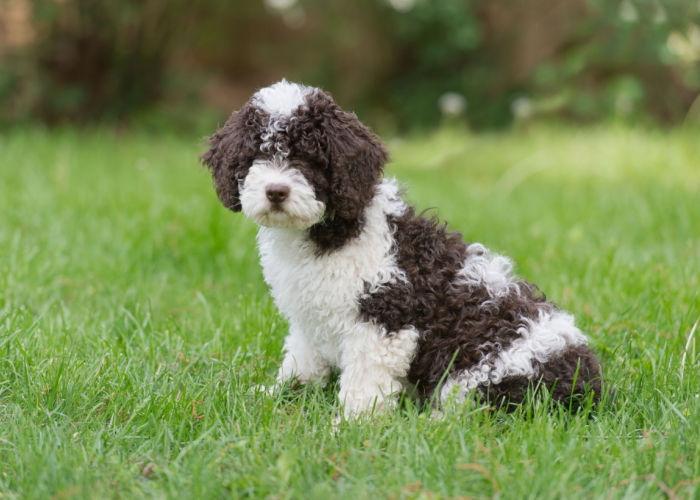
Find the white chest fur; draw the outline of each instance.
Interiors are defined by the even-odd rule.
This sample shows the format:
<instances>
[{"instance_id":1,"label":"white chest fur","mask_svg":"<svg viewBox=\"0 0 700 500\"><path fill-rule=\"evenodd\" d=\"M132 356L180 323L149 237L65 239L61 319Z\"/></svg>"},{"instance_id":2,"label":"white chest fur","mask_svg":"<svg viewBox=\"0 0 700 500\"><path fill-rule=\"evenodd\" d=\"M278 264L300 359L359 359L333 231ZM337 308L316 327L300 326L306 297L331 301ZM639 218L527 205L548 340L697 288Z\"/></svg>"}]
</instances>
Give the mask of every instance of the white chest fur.
<instances>
[{"instance_id":1,"label":"white chest fur","mask_svg":"<svg viewBox=\"0 0 700 500\"><path fill-rule=\"evenodd\" d=\"M361 234L336 251L318 255L314 245L302 230L261 227L258 236L258 244L264 276L277 306L283 315L289 320L291 328L296 328L315 346L331 365L338 366L344 337L355 334L359 311L358 300L366 290L403 277L396 264L392 250L393 238L386 218L387 214L400 215L405 209L404 203L398 196L395 181L385 180L379 185L375 196L365 213L365 222Z\"/></svg>"}]
</instances>

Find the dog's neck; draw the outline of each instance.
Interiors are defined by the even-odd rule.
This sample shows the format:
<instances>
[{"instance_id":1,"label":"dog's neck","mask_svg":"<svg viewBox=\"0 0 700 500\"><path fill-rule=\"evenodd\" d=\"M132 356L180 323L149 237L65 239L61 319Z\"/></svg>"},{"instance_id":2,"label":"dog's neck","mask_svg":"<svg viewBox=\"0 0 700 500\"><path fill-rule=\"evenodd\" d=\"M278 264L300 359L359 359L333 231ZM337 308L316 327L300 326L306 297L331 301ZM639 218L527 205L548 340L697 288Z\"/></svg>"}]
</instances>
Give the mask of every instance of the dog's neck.
<instances>
[{"instance_id":1,"label":"dog's neck","mask_svg":"<svg viewBox=\"0 0 700 500\"><path fill-rule=\"evenodd\" d=\"M330 218L312 226L307 233L309 238L315 245L319 254L329 253L342 247L351 240L359 236L365 224L365 219L364 215L358 218L346 219L338 216Z\"/></svg>"},{"instance_id":2,"label":"dog's neck","mask_svg":"<svg viewBox=\"0 0 700 500\"><path fill-rule=\"evenodd\" d=\"M311 227L306 234L310 241L314 244L318 255L330 253L343 247L361 235L367 222L378 216L383 218L387 215L396 215L405 211L405 204L401 198L395 179L382 179L374 188L374 195L371 201L365 208L362 215L358 218L348 219L332 214L323 221Z\"/></svg>"}]
</instances>

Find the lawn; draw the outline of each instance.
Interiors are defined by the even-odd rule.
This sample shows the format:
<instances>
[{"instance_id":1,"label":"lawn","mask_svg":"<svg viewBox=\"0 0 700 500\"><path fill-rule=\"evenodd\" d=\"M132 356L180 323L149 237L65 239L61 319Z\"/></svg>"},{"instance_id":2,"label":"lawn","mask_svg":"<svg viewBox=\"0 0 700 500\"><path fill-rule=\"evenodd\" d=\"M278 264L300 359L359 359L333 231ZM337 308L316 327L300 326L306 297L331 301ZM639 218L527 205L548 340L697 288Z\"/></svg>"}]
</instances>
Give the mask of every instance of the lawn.
<instances>
[{"instance_id":1,"label":"lawn","mask_svg":"<svg viewBox=\"0 0 700 500\"><path fill-rule=\"evenodd\" d=\"M700 317L700 143L697 130L662 131L609 127L590 129L537 128L518 132L471 135L445 131L428 137L388 141L394 162L386 170L408 188L408 198L421 208L436 207L453 229L515 259L518 274L539 284L549 297L574 314L601 358L617 398L576 414L536 399L511 415L485 407L462 409L437 420L411 402L391 414L334 428L337 387L313 388L270 397L248 391L251 386L273 380L286 327L267 294L255 253L255 225L218 205L207 171L199 167L200 138L137 133L18 130L0 135L0 498L262 497L289 498L489 498L697 498L700 493L700 331L690 332Z\"/></svg>"}]
</instances>

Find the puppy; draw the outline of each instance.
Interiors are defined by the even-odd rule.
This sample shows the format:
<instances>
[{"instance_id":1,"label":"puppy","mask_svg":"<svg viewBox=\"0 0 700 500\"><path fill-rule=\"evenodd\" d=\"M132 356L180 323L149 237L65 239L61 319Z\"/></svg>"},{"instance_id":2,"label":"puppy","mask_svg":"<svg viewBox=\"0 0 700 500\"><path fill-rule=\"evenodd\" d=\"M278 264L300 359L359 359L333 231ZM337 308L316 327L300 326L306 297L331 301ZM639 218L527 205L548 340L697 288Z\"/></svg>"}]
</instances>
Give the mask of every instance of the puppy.
<instances>
[{"instance_id":1,"label":"puppy","mask_svg":"<svg viewBox=\"0 0 700 500\"><path fill-rule=\"evenodd\" d=\"M220 202L234 212L241 211L259 225L258 246L264 276L277 306L290 324L284 344L284 357L276 381L326 382L332 369L340 370L340 398L346 418L394 405L400 392L410 390L419 396L443 403L477 397L503 404L520 403L529 387L547 387L554 400L565 400L589 390L600 395L599 365L572 317L547 301L535 286L512 275L512 262L477 243L468 244L436 221L419 216L404 201L395 180L381 178L388 155L382 143L351 113L344 112L323 90L283 80L259 91L208 140L209 148L200 158L210 169Z\"/></svg>"}]
</instances>

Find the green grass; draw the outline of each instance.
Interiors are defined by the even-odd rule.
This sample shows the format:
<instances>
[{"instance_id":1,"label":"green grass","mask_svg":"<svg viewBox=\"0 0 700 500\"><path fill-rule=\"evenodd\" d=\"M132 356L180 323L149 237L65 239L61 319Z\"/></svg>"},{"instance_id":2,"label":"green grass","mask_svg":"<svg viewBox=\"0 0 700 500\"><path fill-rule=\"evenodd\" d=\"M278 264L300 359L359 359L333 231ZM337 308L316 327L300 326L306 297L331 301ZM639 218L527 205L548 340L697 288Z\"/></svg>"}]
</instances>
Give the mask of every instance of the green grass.
<instances>
[{"instance_id":1,"label":"green grass","mask_svg":"<svg viewBox=\"0 0 700 500\"><path fill-rule=\"evenodd\" d=\"M273 379L286 326L268 297L257 261L253 224L218 205L207 172L197 166L200 140L137 134L27 130L0 135L0 498L126 498L130 497L423 498L469 497L532 498L689 498L700 495L700 331L688 342L692 326L700 317L700 142L696 131L658 132L607 127L588 130L537 129L514 134L466 135L453 132L389 143L395 162L387 169L409 188L409 198L422 208L433 207L470 241L478 241L515 259L518 272L575 315L601 357L618 398L576 415L534 400L512 415L480 408L455 412L437 421L411 404L391 414L333 429L337 387L312 388L275 397L255 396L248 388Z\"/></svg>"}]
</instances>

